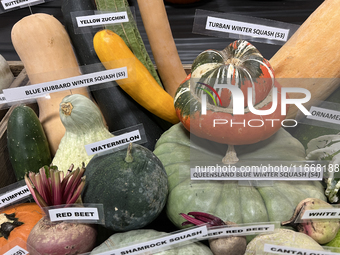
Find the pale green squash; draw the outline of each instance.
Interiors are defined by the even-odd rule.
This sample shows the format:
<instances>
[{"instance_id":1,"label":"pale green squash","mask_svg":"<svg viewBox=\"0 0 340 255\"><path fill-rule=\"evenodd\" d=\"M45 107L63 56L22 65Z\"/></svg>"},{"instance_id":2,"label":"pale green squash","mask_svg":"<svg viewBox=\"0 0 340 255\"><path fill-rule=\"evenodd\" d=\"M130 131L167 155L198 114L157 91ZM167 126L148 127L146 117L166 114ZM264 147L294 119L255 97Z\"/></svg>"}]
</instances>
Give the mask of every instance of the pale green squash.
<instances>
[{"instance_id":1,"label":"pale green squash","mask_svg":"<svg viewBox=\"0 0 340 255\"><path fill-rule=\"evenodd\" d=\"M297 204L302 200L309 197L319 198L325 200L323 185L318 181L277 181L271 186L240 186L237 181L191 181L189 176L190 160L198 165L210 160L215 159L222 161L224 154L218 154L213 150L227 146L199 138L191 139L188 131L180 124L176 124L162 135L155 146L154 154L162 161L168 175L169 193L166 209L169 218L179 229L184 220L178 213L187 213L191 211L199 211L212 214L224 220L239 223L282 221L290 219ZM277 160L305 161L305 150L301 143L282 128L270 138L255 144L234 146L241 163L245 160L260 160L264 163ZM202 144L209 145L212 151L207 151Z\"/></svg>"},{"instance_id":2,"label":"pale green squash","mask_svg":"<svg viewBox=\"0 0 340 255\"><path fill-rule=\"evenodd\" d=\"M116 249L119 247L128 246L137 243L145 242L149 240L155 239L160 237L166 233L150 229L140 229L138 230L132 230L127 232L119 233L114 234L103 243L97 247L92 251L90 255L102 253L111 250ZM202 243L196 242L183 246L167 250L157 253L157 255L213 255L210 249Z\"/></svg>"},{"instance_id":3,"label":"pale green squash","mask_svg":"<svg viewBox=\"0 0 340 255\"><path fill-rule=\"evenodd\" d=\"M84 96L79 94L72 94L72 95L65 96L60 104L59 111L61 120L66 130L64 135L61 140L59 146L53 159L52 164L57 166L59 170L66 172L72 163L75 168L81 167L83 162L86 166L93 156L94 155L88 155L85 149L85 145L107 139L114 136L108 130L105 124L101 113L99 109L91 100Z\"/></svg>"}]
</instances>

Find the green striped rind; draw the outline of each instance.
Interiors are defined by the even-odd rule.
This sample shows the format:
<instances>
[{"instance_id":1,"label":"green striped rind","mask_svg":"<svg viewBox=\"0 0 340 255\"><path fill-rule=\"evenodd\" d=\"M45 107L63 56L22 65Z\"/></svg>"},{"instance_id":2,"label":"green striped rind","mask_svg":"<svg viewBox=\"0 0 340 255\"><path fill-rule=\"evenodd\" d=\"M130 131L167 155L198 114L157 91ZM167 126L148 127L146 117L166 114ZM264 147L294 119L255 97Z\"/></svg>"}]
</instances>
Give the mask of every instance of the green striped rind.
<instances>
[{"instance_id":1,"label":"green striped rind","mask_svg":"<svg viewBox=\"0 0 340 255\"><path fill-rule=\"evenodd\" d=\"M276 221L285 221L291 217L298 202L309 197L319 198L325 200L324 190L320 182L314 181L279 181L272 185L259 187L247 186L241 186L235 181L191 181L189 175L190 163L201 164L210 160L222 159L223 155L215 154L191 142L189 134L181 124L176 124L161 136L156 145L154 152L164 165L168 175L169 189L169 195L167 203L167 213L170 220L179 228L184 220L178 213L187 213L191 211L200 211L213 214L225 220L241 223ZM283 160L287 159L305 161L304 147L284 129L281 129L269 139L256 144L243 146L234 146L241 162L245 160L253 160L260 157L264 160ZM210 148L222 145L211 142ZM184 157L178 157L181 153Z\"/></svg>"},{"instance_id":2,"label":"green striped rind","mask_svg":"<svg viewBox=\"0 0 340 255\"><path fill-rule=\"evenodd\" d=\"M194 114L194 112L201 112L201 103L192 96L191 92L190 83L191 79L188 79L181 84L177 90L174 100L174 105L177 112L179 113L182 118L185 118Z\"/></svg>"}]
</instances>

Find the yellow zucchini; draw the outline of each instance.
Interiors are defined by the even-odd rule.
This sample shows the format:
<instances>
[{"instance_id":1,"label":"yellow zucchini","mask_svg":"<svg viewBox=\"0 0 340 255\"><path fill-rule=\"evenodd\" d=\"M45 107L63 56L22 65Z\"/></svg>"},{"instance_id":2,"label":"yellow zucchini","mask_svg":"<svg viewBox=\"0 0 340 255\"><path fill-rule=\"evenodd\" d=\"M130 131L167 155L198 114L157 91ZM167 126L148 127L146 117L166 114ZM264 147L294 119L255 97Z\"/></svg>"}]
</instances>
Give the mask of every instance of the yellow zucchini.
<instances>
[{"instance_id":1,"label":"yellow zucchini","mask_svg":"<svg viewBox=\"0 0 340 255\"><path fill-rule=\"evenodd\" d=\"M159 85L154 78L141 62L139 61L127 46L121 37L110 30L104 29L96 33L93 40L94 48L98 57L105 67L107 69L113 69L127 66L128 78L119 80L116 81L122 89L132 97L132 98L146 109L162 119L174 124L180 121L179 120L176 114L172 97L162 88Z\"/></svg>"}]
</instances>

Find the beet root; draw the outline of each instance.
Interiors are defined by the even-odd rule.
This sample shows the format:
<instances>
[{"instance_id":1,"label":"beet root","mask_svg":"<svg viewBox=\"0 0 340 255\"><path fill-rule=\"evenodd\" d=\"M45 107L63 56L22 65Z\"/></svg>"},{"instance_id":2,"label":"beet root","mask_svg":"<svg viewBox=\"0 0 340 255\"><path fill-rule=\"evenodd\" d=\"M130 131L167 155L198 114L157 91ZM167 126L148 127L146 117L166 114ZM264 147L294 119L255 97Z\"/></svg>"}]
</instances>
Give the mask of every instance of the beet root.
<instances>
[{"instance_id":1,"label":"beet root","mask_svg":"<svg viewBox=\"0 0 340 255\"><path fill-rule=\"evenodd\" d=\"M51 222L45 216L34 226L29 235L27 241L27 248L30 254L31 255L45 254L54 255L79 254L90 252L95 246L97 232L94 226L89 224L83 224L71 222Z\"/></svg>"}]
</instances>

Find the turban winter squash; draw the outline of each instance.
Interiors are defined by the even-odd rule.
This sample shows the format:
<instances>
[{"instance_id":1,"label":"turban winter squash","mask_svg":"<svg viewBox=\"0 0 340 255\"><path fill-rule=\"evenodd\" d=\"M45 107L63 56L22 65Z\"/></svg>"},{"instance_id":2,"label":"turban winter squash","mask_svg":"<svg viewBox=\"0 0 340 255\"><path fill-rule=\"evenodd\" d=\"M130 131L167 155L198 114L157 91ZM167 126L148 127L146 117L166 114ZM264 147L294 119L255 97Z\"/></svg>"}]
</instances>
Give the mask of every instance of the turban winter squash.
<instances>
[{"instance_id":1,"label":"turban winter squash","mask_svg":"<svg viewBox=\"0 0 340 255\"><path fill-rule=\"evenodd\" d=\"M251 144L266 139L278 131L285 116L281 114L280 86L275 80L274 72L270 64L251 43L243 40L237 40L221 51L207 50L199 54L192 64L191 73L179 87L174 98L176 113L186 129L197 136L221 143L235 145Z\"/></svg>"},{"instance_id":2,"label":"turban winter squash","mask_svg":"<svg viewBox=\"0 0 340 255\"><path fill-rule=\"evenodd\" d=\"M17 238L22 239L26 243L29 234L38 221L43 217L43 213L39 206L35 203L21 203L23 204L18 204L5 209L0 212L0 247L3 247Z\"/></svg>"}]
</instances>

